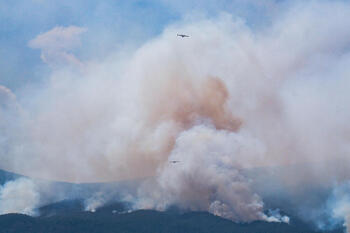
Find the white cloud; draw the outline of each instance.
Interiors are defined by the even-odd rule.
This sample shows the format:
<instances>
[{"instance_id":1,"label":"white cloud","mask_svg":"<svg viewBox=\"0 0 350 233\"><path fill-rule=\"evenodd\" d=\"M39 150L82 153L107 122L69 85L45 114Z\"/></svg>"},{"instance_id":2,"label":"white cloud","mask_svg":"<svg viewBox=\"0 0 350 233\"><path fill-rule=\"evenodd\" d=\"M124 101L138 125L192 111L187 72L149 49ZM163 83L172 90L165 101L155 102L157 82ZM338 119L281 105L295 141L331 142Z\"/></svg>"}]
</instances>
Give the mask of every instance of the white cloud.
<instances>
[{"instance_id":1,"label":"white cloud","mask_svg":"<svg viewBox=\"0 0 350 233\"><path fill-rule=\"evenodd\" d=\"M81 45L80 35L88 30L85 28L74 26L69 26L67 27L56 27L48 31L38 35L37 37L30 41L28 45L32 48L37 49L41 49L41 57L44 62L52 66L68 65L80 66L82 65L78 58L76 58L72 51L75 47L76 48Z\"/></svg>"},{"instance_id":2,"label":"white cloud","mask_svg":"<svg viewBox=\"0 0 350 233\"><path fill-rule=\"evenodd\" d=\"M14 111L19 110L20 106L18 105L16 95L8 88L4 86L0 85L0 119L2 122L0 122L0 127L4 120L4 117L5 113L13 112Z\"/></svg>"},{"instance_id":3,"label":"white cloud","mask_svg":"<svg viewBox=\"0 0 350 233\"><path fill-rule=\"evenodd\" d=\"M8 88L4 86L0 85L0 103L5 102L12 101L10 102L15 101L16 97L12 91Z\"/></svg>"}]
</instances>

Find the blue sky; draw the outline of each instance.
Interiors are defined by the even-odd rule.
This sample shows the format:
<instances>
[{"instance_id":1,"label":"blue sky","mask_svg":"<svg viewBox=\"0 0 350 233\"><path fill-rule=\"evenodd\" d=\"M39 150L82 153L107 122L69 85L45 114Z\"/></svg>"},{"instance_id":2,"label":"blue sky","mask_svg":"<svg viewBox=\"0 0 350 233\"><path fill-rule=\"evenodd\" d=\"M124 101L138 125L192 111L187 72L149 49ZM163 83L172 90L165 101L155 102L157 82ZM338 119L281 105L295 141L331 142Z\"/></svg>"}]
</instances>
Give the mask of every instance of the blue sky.
<instances>
[{"instance_id":1,"label":"blue sky","mask_svg":"<svg viewBox=\"0 0 350 233\"><path fill-rule=\"evenodd\" d=\"M88 28L85 45L99 46L101 55L115 45L128 38L136 41L134 37L143 38L151 37L160 33L164 26L179 17L176 13L172 12L162 4L148 1L130 1L122 0L114 1L110 0L106 1L86 1L79 0L74 2L65 0L61 1L51 0L38 1L17 0L13 1L2 1L0 9L0 84L7 86L13 89L24 84L37 80L46 68L40 58L40 51L32 49L28 47L28 42L39 34L49 30L57 26L65 26L74 25ZM100 39L95 39L97 34ZM84 46L87 49L91 46Z\"/></svg>"},{"instance_id":2,"label":"blue sky","mask_svg":"<svg viewBox=\"0 0 350 233\"><path fill-rule=\"evenodd\" d=\"M40 51L28 47L28 42L40 34L58 26L66 27L72 25L83 27L88 29L81 41L83 45L78 52L82 58L105 56L108 51L114 50L126 43L137 45L161 33L166 26L193 14L201 14L207 17L214 17L219 13L225 11L242 17L253 25L258 22L262 22L262 17L266 21L267 15L273 13L275 1L262 1L258 2L237 0L233 1L222 0L216 1L180 1L158 0L106 0L102 1L88 0L14 0L8 1L2 0L0 6L0 85L4 85L15 91L21 87L40 80L45 73L49 72L48 67L40 60Z\"/></svg>"}]
</instances>

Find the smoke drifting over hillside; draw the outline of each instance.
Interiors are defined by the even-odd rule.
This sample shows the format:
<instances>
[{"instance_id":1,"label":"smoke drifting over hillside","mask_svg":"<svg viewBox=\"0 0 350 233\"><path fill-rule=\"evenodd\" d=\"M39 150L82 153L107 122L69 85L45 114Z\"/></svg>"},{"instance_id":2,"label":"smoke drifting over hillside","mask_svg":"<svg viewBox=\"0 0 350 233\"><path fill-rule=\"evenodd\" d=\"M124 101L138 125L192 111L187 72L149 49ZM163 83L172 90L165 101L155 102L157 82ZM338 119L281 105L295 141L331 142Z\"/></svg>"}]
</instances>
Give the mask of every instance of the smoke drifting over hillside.
<instances>
[{"instance_id":1,"label":"smoke drifting over hillside","mask_svg":"<svg viewBox=\"0 0 350 233\"><path fill-rule=\"evenodd\" d=\"M20 178L16 180L7 182L4 186L0 186L0 214L15 213L21 213L31 215L37 214L34 209L38 207L40 200L39 201L40 195L34 182L29 179L24 178Z\"/></svg>"},{"instance_id":2,"label":"smoke drifting over hillside","mask_svg":"<svg viewBox=\"0 0 350 233\"><path fill-rule=\"evenodd\" d=\"M331 187L335 182L342 183L349 178L349 148L350 128L348 122L350 114L349 104L350 64L350 4L342 1L312 1L285 5L269 25L256 28L231 15L223 14L213 19L189 19L167 27L160 36L149 41L126 56L117 52L102 61L93 59L82 61L71 53L72 47L55 49L56 44L41 46L36 41L57 41L53 37L72 39L74 43L64 42L69 45L79 46L76 42L84 28L72 27L77 32L69 37L58 34L69 32L68 28L55 29L40 36L29 43L33 48L41 48L47 62L47 54L69 55L75 61L66 66L53 66L51 75L42 87L29 87L17 96L22 110L16 112L10 125L0 125L6 134L1 136L1 167L35 177L76 182L109 181L153 177L153 181L145 181L133 198L136 208L149 208L164 209L173 205L192 210L204 210L237 221L249 221L256 220L279 221L287 218L264 214L264 202L257 192L252 181L243 171L251 168L295 165L300 164L292 175L280 176L281 181L293 187L302 187L310 184ZM334 213L348 220L349 212L347 208L337 208ZM175 36L179 32L189 33L192 37L182 39ZM181 161L176 164L168 163L173 160ZM50 57L50 62L55 62L55 58Z\"/></svg>"}]
</instances>

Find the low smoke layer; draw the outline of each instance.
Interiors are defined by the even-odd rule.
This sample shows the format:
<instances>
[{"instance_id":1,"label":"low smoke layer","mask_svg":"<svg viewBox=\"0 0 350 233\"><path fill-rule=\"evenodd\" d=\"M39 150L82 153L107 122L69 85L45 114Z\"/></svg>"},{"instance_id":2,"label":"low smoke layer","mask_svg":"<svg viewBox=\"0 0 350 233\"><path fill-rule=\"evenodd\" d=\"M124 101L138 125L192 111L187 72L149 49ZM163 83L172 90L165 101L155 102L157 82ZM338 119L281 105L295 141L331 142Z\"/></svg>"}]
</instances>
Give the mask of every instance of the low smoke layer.
<instances>
[{"instance_id":1,"label":"low smoke layer","mask_svg":"<svg viewBox=\"0 0 350 233\"><path fill-rule=\"evenodd\" d=\"M149 208L164 209L173 205L190 210L204 210L235 221L265 220L270 221L287 221L288 217L275 214L266 214L263 200L243 170L261 167L284 166L299 164L293 175L278 177L289 187L301 187L311 184L330 187L335 181L341 183L349 178L349 147L350 129L348 125L350 96L348 90L349 82L350 4L342 1L311 1L286 5L269 25L256 28L229 14L223 14L214 19L188 19L167 27L162 34L127 55L117 53L101 61L79 61L75 68L56 66L44 84L37 88L31 87L19 94L22 111L16 111L10 130L6 129L6 150L1 151L2 167L36 177L76 182L107 181L153 177L152 181L143 182L134 198L135 208ZM29 43L32 48L42 49L42 59L48 63L47 55L60 57L64 55L79 60L65 50L78 42L77 38L85 29L74 27L63 28L59 27L40 35ZM87 204L87 210L94 210L104 199L97 198ZM347 219L348 213L336 208L335 213ZM175 37L178 32L190 33L190 38ZM64 38L63 48L57 46L56 38ZM173 160L181 161L176 164L168 162ZM51 65L57 61L50 58Z\"/></svg>"}]
</instances>

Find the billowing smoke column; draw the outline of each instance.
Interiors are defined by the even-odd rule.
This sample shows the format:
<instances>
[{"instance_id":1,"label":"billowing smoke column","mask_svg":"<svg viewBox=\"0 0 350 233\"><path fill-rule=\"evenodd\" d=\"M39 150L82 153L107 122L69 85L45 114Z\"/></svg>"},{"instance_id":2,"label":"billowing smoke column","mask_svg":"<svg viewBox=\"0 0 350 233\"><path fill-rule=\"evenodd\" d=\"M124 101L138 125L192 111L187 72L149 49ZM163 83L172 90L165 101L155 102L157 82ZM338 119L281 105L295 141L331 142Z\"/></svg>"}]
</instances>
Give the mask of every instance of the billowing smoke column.
<instances>
[{"instance_id":1,"label":"billowing smoke column","mask_svg":"<svg viewBox=\"0 0 350 233\"><path fill-rule=\"evenodd\" d=\"M201 124L181 133L176 141L175 147L168 158L172 160L182 161L178 164L166 164L158 170L158 179L159 189L154 189L146 183L147 186L140 190L140 195L145 197L144 193L151 192L150 199L141 199L140 207L150 207L154 206L159 209L166 209L167 205L172 204L176 204L182 208L194 210L208 210L213 213L226 218L245 221L257 219L269 219L262 213L263 207L263 202L257 194L254 194L250 187L249 181L241 172L242 166L235 161L235 156L239 157L243 151L253 154L260 154L265 150L259 142L247 135L242 135L224 130L216 130L213 126Z\"/></svg>"},{"instance_id":2,"label":"billowing smoke column","mask_svg":"<svg viewBox=\"0 0 350 233\"><path fill-rule=\"evenodd\" d=\"M36 177L78 182L87 181L110 181L153 177L142 184L133 200L137 208L149 208L164 209L172 205L191 210L204 210L237 221L265 220L270 221L288 221L286 216L266 215L264 211L264 202L256 191L252 181L244 171L258 167L284 166L299 164L295 172L278 178L287 185L301 187L312 184L330 187L333 181L341 182L349 178L349 148L350 128L348 122L350 115L349 103L350 27L350 3L338 1L312 1L287 7L278 14L269 26L254 29L241 20L225 14L213 19L204 19L180 22L167 28L159 37L147 42L141 47L127 56L114 54L101 61L81 61L69 52L77 43L64 42L68 47L55 48L56 44L46 45L57 39L78 41L77 37L85 30L76 27L55 29L39 36L29 43L33 48L41 48L47 63L47 55L74 58L67 69L53 65L52 74L41 88L31 88L20 94L21 111L17 111L10 127L6 130L6 151L1 151L2 167ZM183 39L176 37L177 32L188 32L192 37ZM88 209L96 209L95 201L87 201ZM168 162L173 160L181 161L176 164ZM105 202L98 197L99 204ZM51 56L49 62L56 62Z\"/></svg>"}]
</instances>

